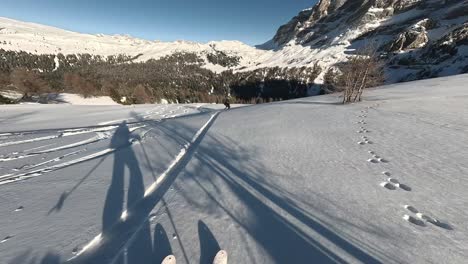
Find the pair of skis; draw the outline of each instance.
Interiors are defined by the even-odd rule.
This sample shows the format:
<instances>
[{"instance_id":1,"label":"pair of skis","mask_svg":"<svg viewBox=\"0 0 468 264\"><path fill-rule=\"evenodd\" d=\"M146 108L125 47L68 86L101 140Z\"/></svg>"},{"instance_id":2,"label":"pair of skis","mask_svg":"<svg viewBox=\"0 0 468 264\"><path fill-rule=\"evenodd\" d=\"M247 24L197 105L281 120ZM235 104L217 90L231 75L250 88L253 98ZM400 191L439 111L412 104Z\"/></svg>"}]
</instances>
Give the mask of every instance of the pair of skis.
<instances>
[{"instance_id":1,"label":"pair of skis","mask_svg":"<svg viewBox=\"0 0 468 264\"><path fill-rule=\"evenodd\" d=\"M224 250L220 250L216 255L213 261L213 264L227 264L227 262L228 256L226 251ZM161 264L176 264L176 259L174 255L169 255L163 260Z\"/></svg>"}]
</instances>

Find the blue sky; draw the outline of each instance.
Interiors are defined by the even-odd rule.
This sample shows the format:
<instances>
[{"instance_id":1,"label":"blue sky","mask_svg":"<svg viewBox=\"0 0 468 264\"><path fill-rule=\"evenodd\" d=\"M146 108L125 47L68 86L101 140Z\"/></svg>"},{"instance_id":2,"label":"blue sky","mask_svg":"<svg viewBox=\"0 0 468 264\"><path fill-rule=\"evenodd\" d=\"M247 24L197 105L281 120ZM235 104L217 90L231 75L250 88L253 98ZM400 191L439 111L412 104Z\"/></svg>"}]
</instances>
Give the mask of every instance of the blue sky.
<instances>
[{"instance_id":1,"label":"blue sky","mask_svg":"<svg viewBox=\"0 0 468 264\"><path fill-rule=\"evenodd\" d=\"M272 38L278 27L286 22L294 16L301 10L313 6L316 0L186 0L44 0L0 0L0 16L54 26L74 31L86 33L127 34L144 39L168 41L179 40L188 40L204 42L212 40L239 40L251 45L260 44Z\"/></svg>"}]
</instances>

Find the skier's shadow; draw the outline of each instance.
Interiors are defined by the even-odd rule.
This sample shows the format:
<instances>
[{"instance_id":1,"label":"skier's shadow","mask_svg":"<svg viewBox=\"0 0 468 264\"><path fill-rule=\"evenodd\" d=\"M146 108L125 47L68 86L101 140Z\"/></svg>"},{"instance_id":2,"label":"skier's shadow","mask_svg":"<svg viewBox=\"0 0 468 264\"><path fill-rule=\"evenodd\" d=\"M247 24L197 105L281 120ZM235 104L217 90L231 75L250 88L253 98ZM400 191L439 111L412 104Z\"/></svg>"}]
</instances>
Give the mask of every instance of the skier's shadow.
<instances>
[{"instance_id":1,"label":"skier's shadow","mask_svg":"<svg viewBox=\"0 0 468 264\"><path fill-rule=\"evenodd\" d=\"M103 234L107 234L117 222L121 221L122 214L125 210L130 208L136 203L144 197L145 190L142 173L136 156L131 146L131 141L134 137L131 133L126 123L122 122L114 133L110 143L110 148L115 149L114 155L113 172L111 183L108 189L105 202L102 219L102 230ZM141 231L141 234L138 241L127 250L127 258L133 258L137 250L143 258L151 255L152 250L150 230L149 226L144 226ZM124 209L125 188L124 184L125 180L127 170L128 184L126 205ZM115 263L125 263L122 255Z\"/></svg>"},{"instance_id":2,"label":"skier's shadow","mask_svg":"<svg viewBox=\"0 0 468 264\"><path fill-rule=\"evenodd\" d=\"M143 177L138 160L131 146L130 142L133 137L126 123L124 122L119 125L111 140L110 147L115 149L112 180L108 190L103 214L102 229L104 234L110 230L122 217L122 212L130 208L144 197L145 189ZM149 220L144 222L135 239L126 250L125 256L120 256L115 263L133 263L146 264L161 263L166 256L172 254L172 249L166 232L161 224L155 225L153 240L151 236L151 229ZM125 176L129 178L128 185L126 209L124 207L124 200L125 190L124 182ZM126 175L126 170L130 173Z\"/></svg>"},{"instance_id":3,"label":"skier's shadow","mask_svg":"<svg viewBox=\"0 0 468 264\"><path fill-rule=\"evenodd\" d=\"M143 176L139 166L139 164L130 142L132 136L126 123L124 122L119 125L111 140L110 145L111 148L115 149L112 180L107 194L103 212L102 225L102 229L104 233L117 222L121 219L122 212L124 211L124 186L125 168L127 167L129 171L129 184L127 194L127 202L126 207L129 208L144 196L145 189L143 181Z\"/></svg>"},{"instance_id":4,"label":"skier's shadow","mask_svg":"<svg viewBox=\"0 0 468 264\"><path fill-rule=\"evenodd\" d=\"M208 227L204 222L200 220L198 223L198 228L200 244L200 264L211 264L218 251L221 249L218 243L213 234Z\"/></svg>"}]
</instances>

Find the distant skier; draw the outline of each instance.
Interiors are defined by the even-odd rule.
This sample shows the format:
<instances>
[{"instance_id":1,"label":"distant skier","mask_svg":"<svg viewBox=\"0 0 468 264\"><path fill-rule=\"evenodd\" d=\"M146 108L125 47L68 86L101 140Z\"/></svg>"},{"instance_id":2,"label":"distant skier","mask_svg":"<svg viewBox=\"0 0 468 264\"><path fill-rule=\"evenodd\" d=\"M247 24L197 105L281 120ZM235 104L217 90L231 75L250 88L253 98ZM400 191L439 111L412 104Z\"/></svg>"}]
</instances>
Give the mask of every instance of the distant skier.
<instances>
[{"instance_id":1,"label":"distant skier","mask_svg":"<svg viewBox=\"0 0 468 264\"><path fill-rule=\"evenodd\" d=\"M228 98L227 98L224 100L225 110L229 110L230 108L230 103Z\"/></svg>"}]
</instances>

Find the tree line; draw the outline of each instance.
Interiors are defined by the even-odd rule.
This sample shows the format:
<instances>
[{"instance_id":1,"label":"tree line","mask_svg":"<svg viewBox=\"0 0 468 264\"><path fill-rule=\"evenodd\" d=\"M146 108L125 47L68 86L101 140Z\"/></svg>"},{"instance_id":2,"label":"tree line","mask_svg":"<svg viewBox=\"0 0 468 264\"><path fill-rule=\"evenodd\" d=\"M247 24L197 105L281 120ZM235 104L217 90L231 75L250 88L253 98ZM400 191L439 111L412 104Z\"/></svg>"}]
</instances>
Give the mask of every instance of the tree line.
<instances>
[{"instance_id":1,"label":"tree line","mask_svg":"<svg viewBox=\"0 0 468 264\"><path fill-rule=\"evenodd\" d=\"M40 55L19 51L7 51L0 48L0 89L7 90L14 90L22 92L24 101L28 99L43 93L60 93L65 92L82 94L84 97L106 95L110 96L116 101L129 104L148 103L155 103L164 99L174 103L220 103L228 96L233 103L246 103L290 99L307 95L307 89L321 70L317 65L311 68L265 68L252 71L234 72L230 70L220 73L215 73L203 67L205 63L205 59L194 53L177 53L157 59L153 59L143 62L136 62L137 57L133 57L125 55L105 56L85 54L74 54ZM239 64L239 57L230 56L221 51L207 55L207 60L212 63L232 67Z\"/></svg>"},{"instance_id":2,"label":"tree line","mask_svg":"<svg viewBox=\"0 0 468 264\"><path fill-rule=\"evenodd\" d=\"M260 103L304 97L308 95L308 90L323 70L318 63L305 67L282 68L278 67L238 71L227 70L218 74L205 68L205 60L199 54L182 52L142 62L135 60L140 56L117 55L108 57L86 54L74 54L40 55L19 51L7 51L0 48L0 90L15 90L22 93L24 101L45 93L77 93L85 97L96 96L109 96L119 103L128 104L157 103L164 99L173 103L221 103L228 97L232 103ZM380 67L374 53L372 56L356 56L341 64L325 72L322 93L345 91L344 103L360 99L363 89L380 83ZM207 61L231 67L239 64L240 57L230 56L221 51L207 55ZM8 101L4 98L0 101L4 103Z\"/></svg>"}]
</instances>

